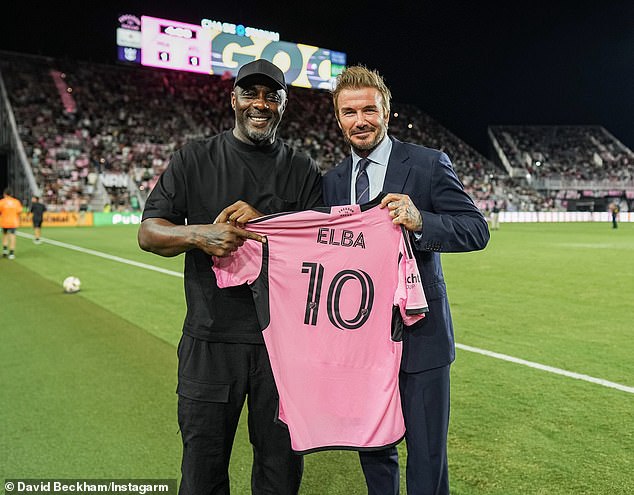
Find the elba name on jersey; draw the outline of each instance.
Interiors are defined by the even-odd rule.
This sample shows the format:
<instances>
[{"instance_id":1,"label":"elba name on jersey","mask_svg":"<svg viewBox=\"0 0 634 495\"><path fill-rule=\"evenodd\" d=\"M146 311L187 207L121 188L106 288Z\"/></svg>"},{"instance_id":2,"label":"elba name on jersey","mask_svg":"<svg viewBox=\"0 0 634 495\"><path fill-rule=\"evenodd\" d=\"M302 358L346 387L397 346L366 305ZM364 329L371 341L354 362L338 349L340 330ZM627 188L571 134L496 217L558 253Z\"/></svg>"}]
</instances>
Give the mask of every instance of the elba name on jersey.
<instances>
[{"instance_id":1,"label":"elba name on jersey","mask_svg":"<svg viewBox=\"0 0 634 495\"><path fill-rule=\"evenodd\" d=\"M345 247L359 247L363 249L366 249L363 232L356 233L352 231L343 229L341 230L321 227L318 231L317 243L332 245L339 245Z\"/></svg>"}]
</instances>

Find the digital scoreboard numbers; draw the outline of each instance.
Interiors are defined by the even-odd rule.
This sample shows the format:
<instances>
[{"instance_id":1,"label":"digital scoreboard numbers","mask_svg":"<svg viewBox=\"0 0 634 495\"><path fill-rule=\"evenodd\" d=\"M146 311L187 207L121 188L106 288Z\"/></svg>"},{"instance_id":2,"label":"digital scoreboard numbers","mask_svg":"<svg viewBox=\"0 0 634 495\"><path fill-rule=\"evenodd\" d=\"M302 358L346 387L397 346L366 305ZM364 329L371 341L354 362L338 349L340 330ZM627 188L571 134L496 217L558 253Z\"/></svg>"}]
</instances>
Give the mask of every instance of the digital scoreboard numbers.
<instances>
[{"instance_id":1,"label":"digital scoreboard numbers","mask_svg":"<svg viewBox=\"0 0 634 495\"><path fill-rule=\"evenodd\" d=\"M211 74L211 40L210 31L198 25L190 24L147 16L141 16L141 65L208 74Z\"/></svg>"}]
</instances>

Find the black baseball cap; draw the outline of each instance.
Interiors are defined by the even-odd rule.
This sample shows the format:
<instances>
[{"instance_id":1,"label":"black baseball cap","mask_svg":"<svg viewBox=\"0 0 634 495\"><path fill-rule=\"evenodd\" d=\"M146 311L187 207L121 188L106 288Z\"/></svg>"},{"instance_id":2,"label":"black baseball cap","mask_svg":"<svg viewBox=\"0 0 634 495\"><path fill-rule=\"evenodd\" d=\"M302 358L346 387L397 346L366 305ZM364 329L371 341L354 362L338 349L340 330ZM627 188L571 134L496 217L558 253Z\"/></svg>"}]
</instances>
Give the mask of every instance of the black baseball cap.
<instances>
[{"instance_id":1,"label":"black baseball cap","mask_svg":"<svg viewBox=\"0 0 634 495\"><path fill-rule=\"evenodd\" d=\"M258 76L266 78L272 83L272 87L276 89L282 89L286 92L288 92L286 83L284 77L284 73L277 66L265 59L257 59L242 66L239 70L234 82L234 87L240 85L243 87L240 83L246 79Z\"/></svg>"}]
</instances>

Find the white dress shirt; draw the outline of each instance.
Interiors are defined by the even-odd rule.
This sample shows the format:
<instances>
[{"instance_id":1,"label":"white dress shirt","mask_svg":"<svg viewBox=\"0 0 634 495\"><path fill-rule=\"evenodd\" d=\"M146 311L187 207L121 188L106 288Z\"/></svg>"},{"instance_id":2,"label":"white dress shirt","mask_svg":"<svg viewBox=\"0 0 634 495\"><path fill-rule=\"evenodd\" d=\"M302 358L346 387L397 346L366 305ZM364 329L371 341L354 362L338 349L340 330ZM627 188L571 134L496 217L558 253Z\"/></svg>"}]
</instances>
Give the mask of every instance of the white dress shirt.
<instances>
[{"instance_id":1,"label":"white dress shirt","mask_svg":"<svg viewBox=\"0 0 634 495\"><path fill-rule=\"evenodd\" d=\"M366 169L369 181L369 200L374 199L382 190L387 170L388 163L392 148L392 140L386 135L376 148L366 157L371 161ZM362 159L352 150L351 154L352 160L352 171L350 189L351 204L356 202L356 193L355 189L356 179L359 167L359 163ZM413 232L414 238L418 241L422 236L422 232ZM395 191L385 191L386 193Z\"/></svg>"},{"instance_id":2,"label":"white dress shirt","mask_svg":"<svg viewBox=\"0 0 634 495\"><path fill-rule=\"evenodd\" d=\"M387 135L386 135L376 148L369 154L368 158L370 162L366 169L369 181L369 200L375 199L382 190L386 174L388 163L392 148L392 142ZM350 189L350 193L351 203L355 203L356 199L355 184L361 158L353 151L351 152L352 162L352 169Z\"/></svg>"}]
</instances>

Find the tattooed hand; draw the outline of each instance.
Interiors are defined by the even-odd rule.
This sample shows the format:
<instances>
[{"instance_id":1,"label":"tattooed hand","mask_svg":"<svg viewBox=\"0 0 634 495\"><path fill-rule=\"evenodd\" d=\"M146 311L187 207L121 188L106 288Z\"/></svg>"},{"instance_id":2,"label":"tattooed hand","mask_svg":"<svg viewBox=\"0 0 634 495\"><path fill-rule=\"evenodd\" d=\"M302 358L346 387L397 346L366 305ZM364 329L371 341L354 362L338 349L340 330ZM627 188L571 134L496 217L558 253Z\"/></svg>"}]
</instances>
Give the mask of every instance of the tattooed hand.
<instances>
[{"instance_id":1,"label":"tattooed hand","mask_svg":"<svg viewBox=\"0 0 634 495\"><path fill-rule=\"evenodd\" d=\"M388 193L381 202L380 208L388 208L390 215L393 219L393 223L402 225L408 230L414 232L418 232L422 231L422 216L408 195L395 193Z\"/></svg>"}]
</instances>

